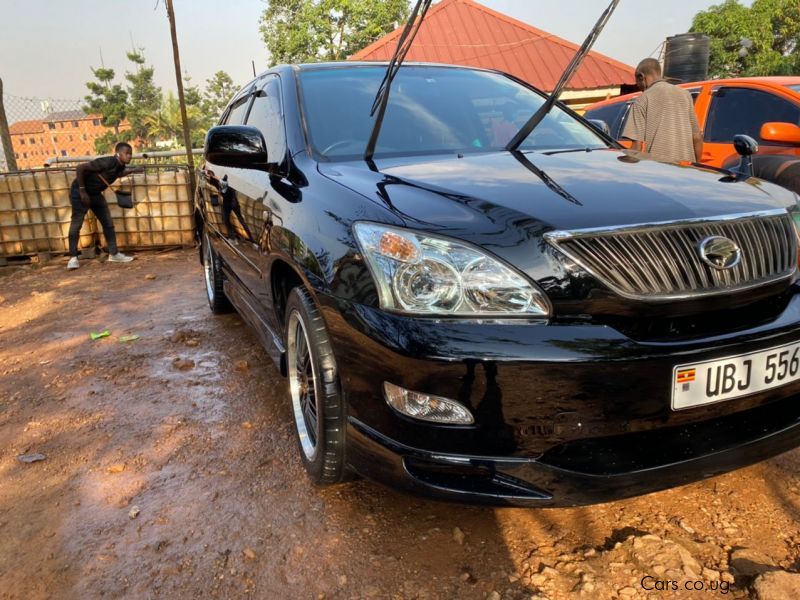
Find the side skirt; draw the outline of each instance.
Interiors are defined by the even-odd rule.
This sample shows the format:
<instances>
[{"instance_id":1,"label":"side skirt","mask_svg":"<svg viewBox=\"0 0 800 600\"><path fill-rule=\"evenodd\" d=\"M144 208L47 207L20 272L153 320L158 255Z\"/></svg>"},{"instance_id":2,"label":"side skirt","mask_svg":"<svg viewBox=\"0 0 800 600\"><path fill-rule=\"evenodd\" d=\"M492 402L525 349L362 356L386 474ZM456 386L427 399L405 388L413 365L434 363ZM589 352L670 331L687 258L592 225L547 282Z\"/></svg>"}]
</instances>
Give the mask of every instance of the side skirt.
<instances>
[{"instance_id":1,"label":"side skirt","mask_svg":"<svg viewBox=\"0 0 800 600\"><path fill-rule=\"evenodd\" d=\"M224 285L225 294L234 306L241 317L248 323L258 336L260 342L283 376L286 376L286 350L280 338L263 319L255 308L256 302L250 293L236 281L233 275L226 269Z\"/></svg>"}]
</instances>

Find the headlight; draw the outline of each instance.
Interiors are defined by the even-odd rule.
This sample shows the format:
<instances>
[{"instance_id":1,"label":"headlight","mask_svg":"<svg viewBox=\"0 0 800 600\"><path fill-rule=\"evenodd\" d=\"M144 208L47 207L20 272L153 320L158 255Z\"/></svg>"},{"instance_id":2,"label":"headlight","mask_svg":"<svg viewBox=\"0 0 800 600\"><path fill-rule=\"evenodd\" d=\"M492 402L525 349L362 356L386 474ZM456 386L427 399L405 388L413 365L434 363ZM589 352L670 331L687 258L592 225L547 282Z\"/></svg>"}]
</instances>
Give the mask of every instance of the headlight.
<instances>
[{"instance_id":1,"label":"headlight","mask_svg":"<svg viewBox=\"0 0 800 600\"><path fill-rule=\"evenodd\" d=\"M445 314L467 316L506 316L510 315L549 316L549 303L544 293L523 277L490 256L465 244L428 234L401 228L362 222L354 225L355 235L377 285L381 308L413 314Z\"/></svg>"}]
</instances>

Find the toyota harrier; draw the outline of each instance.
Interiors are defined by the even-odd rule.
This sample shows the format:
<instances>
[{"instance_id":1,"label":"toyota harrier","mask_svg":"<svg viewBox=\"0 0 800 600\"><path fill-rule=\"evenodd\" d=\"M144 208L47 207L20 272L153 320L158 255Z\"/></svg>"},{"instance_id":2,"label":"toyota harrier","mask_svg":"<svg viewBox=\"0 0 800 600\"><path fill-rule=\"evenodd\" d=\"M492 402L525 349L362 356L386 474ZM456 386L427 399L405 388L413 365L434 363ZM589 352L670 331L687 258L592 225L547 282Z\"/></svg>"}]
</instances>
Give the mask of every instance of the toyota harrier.
<instances>
[{"instance_id":1,"label":"toyota harrier","mask_svg":"<svg viewBox=\"0 0 800 600\"><path fill-rule=\"evenodd\" d=\"M800 444L800 317L797 198L792 192L735 171L663 164L623 148L558 103L514 150L508 142L548 97L524 83L500 72L442 65L406 64L397 73L376 140L371 108L387 68L374 62L279 66L256 78L237 94L207 138L197 197L208 304L215 313L234 308L249 322L286 378L301 459L313 481L335 483L353 472L411 491L453 500L538 506L575 505L636 495L705 478L768 458Z\"/></svg>"}]
</instances>

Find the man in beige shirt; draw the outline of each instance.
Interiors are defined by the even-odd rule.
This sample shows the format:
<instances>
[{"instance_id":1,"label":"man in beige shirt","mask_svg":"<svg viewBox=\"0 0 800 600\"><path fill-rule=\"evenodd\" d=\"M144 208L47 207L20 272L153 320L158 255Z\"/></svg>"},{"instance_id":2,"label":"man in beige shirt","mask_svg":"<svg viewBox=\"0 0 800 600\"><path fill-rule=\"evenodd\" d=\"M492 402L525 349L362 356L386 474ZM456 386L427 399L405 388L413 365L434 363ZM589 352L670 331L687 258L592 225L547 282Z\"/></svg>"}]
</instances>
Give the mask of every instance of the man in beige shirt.
<instances>
[{"instance_id":1,"label":"man in beige shirt","mask_svg":"<svg viewBox=\"0 0 800 600\"><path fill-rule=\"evenodd\" d=\"M661 77L661 67L657 60L649 58L640 62L635 72L637 85L643 92L632 104L622 137L633 141L633 150L646 152L657 160L668 162L699 162L702 155L702 137L694 110L692 97L688 91L664 81Z\"/></svg>"}]
</instances>

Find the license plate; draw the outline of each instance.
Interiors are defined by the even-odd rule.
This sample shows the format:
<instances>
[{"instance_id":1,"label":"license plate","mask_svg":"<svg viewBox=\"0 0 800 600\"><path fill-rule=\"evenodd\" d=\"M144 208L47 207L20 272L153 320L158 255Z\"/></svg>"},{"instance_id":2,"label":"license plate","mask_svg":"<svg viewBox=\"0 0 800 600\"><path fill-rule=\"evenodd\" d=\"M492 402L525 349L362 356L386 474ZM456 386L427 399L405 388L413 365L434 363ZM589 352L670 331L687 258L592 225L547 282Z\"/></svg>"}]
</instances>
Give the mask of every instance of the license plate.
<instances>
[{"instance_id":1,"label":"license plate","mask_svg":"<svg viewBox=\"0 0 800 600\"><path fill-rule=\"evenodd\" d=\"M736 398L772 389L800 379L800 341L769 349L715 360L675 366L673 372L672 410L679 410Z\"/></svg>"}]
</instances>

